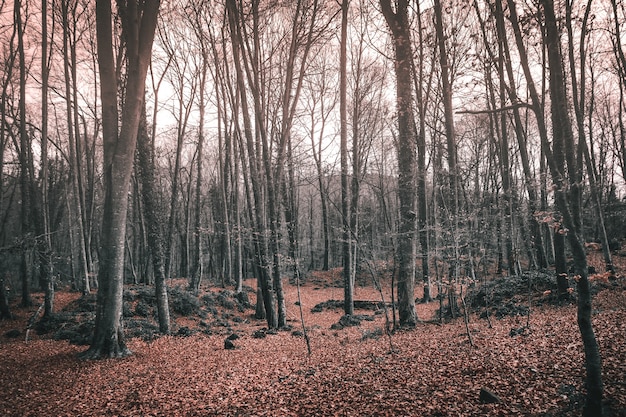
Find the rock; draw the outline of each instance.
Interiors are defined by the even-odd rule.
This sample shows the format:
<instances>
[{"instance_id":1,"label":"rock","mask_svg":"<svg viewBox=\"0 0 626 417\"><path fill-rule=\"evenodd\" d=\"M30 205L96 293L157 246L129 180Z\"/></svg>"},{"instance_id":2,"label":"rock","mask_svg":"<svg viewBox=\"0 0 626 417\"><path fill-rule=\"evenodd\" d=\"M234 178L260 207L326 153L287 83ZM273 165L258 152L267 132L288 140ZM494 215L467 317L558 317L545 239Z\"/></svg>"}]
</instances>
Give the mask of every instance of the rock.
<instances>
[{"instance_id":1,"label":"rock","mask_svg":"<svg viewBox=\"0 0 626 417\"><path fill-rule=\"evenodd\" d=\"M526 329L526 325L522 327L516 328L512 328L509 333L510 338L511 337L515 337L515 336L524 334Z\"/></svg>"},{"instance_id":2,"label":"rock","mask_svg":"<svg viewBox=\"0 0 626 417\"><path fill-rule=\"evenodd\" d=\"M181 326L176 333L177 336L186 337L192 336L195 332L195 331L186 326Z\"/></svg>"},{"instance_id":3,"label":"rock","mask_svg":"<svg viewBox=\"0 0 626 417\"><path fill-rule=\"evenodd\" d=\"M236 348L235 344L230 340L227 337L224 342L224 349L228 350L232 350Z\"/></svg>"},{"instance_id":4,"label":"rock","mask_svg":"<svg viewBox=\"0 0 626 417\"><path fill-rule=\"evenodd\" d=\"M265 338L267 333L268 332L264 329L260 329L255 331L254 331L252 335L253 337L258 339Z\"/></svg>"},{"instance_id":5,"label":"rock","mask_svg":"<svg viewBox=\"0 0 626 417\"><path fill-rule=\"evenodd\" d=\"M502 401L496 394L487 389L483 387L480 391L479 400L483 403L501 403Z\"/></svg>"},{"instance_id":6,"label":"rock","mask_svg":"<svg viewBox=\"0 0 626 417\"><path fill-rule=\"evenodd\" d=\"M233 333L227 337L228 338L226 339L231 341L239 339L239 335L235 333Z\"/></svg>"},{"instance_id":7,"label":"rock","mask_svg":"<svg viewBox=\"0 0 626 417\"><path fill-rule=\"evenodd\" d=\"M7 331L5 334L6 337L11 338L16 338L20 336L21 334L20 330L16 329L14 329Z\"/></svg>"}]
</instances>

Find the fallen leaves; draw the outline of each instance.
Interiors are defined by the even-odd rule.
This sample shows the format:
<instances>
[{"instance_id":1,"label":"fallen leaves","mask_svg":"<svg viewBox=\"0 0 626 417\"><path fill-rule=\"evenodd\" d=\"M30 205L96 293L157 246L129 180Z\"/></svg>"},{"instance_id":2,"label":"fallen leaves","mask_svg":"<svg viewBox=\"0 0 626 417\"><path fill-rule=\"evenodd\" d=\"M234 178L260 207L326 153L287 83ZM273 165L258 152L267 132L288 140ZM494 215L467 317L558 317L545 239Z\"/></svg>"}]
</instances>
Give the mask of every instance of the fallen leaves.
<instances>
[{"instance_id":1,"label":"fallen leaves","mask_svg":"<svg viewBox=\"0 0 626 417\"><path fill-rule=\"evenodd\" d=\"M392 338L392 350L386 336L363 339L364 332L384 327L384 318L380 315L358 327L330 330L343 314L339 308L312 314L309 310L320 302L337 297L339 289L304 286L302 300L313 353L307 357L304 341L284 331L258 340L251 335L262 327L262 322L243 323L238 329L237 349L224 350L224 336L196 334L190 337L164 337L148 342L138 339L131 340L128 345L135 355L121 360L79 361L75 355L85 348L49 340L24 341L3 339L0 348L0 416L102 416L299 416L419 415L423 416L552 415L580 415L580 402L584 395L583 353L575 318L575 306L533 308L529 331L510 337L510 329L520 327L520 317L508 317L492 321L493 329L473 314L469 325L477 347L469 347L462 320L440 326L422 322L415 330L398 332ZM607 399L618 415L626 409L626 345L626 290L606 289L598 294L594 323L602 351ZM295 288L286 285L288 306L293 325L298 328ZM478 400L483 387L497 395L502 403L484 404ZM437 304L417 305L420 318L432 318ZM359 298L376 300L376 291L366 288L358 288Z\"/></svg>"}]
</instances>

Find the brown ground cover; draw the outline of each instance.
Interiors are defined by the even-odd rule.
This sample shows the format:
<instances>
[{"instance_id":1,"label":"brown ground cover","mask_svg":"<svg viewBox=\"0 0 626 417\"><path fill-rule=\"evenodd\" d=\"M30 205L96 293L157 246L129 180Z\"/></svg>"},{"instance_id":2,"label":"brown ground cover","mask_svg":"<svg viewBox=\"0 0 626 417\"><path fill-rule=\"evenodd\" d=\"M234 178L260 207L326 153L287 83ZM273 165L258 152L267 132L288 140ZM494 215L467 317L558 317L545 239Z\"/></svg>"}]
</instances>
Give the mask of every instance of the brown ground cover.
<instances>
[{"instance_id":1,"label":"brown ground cover","mask_svg":"<svg viewBox=\"0 0 626 417\"><path fill-rule=\"evenodd\" d=\"M35 310L14 309L16 320L0 322L0 416L356 416L377 415L400 416L579 416L584 393L583 350L576 324L576 306L533 306L529 328L516 335L510 331L526 325L526 316L491 318L492 328L474 312L469 318L469 327L475 347L471 347L463 319L440 324L435 321L438 302L418 306L418 314L423 321L414 330L398 332L391 336L384 334L385 315L368 310L356 311L371 318L356 326L335 330L329 328L343 316L340 309L329 308L313 314L310 309L319 303L342 298L342 289L322 284L318 276L301 288L302 307L313 354L308 355L304 338L296 332L301 329L296 286L286 285L287 309L292 330L257 338L252 335L266 324L253 318L251 309L237 314L242 318L229 329L209 335L199 332L187 337L171 336L145 341L137 337L128 342L134 355L123 360L80 361L76 355L86 348L30 332L26 343L23 330ZM594 323L602 353L607 407L612 416L626 415L626 286L623 278L607 283L597 279L598 292L594 300ZM480 388L487 388L501 398L501 403L487 405L478 400ZM370 286L357 288L356 300L380 300L378 292ZM57 309L70 305L79 296L66 292L58 292ZM200 319L180 317L178 328L199 326ZM236 332L235 349L223 349L227 334ZM20 337L10 338L5 334L12 329L21 329Z\"/></svg>"}]
</instances>

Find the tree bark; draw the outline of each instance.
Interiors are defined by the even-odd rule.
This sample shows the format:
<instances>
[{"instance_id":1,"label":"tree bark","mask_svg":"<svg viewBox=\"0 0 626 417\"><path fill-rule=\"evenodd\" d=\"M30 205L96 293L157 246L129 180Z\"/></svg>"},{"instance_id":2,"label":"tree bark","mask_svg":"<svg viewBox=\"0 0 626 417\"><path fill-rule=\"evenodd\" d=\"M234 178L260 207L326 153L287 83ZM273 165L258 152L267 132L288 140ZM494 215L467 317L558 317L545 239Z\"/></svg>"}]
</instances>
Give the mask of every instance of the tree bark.
<instances>
[{"instance_id":1,"label":"tree bark","mask_svg":"<svg viewBox=\"0 0 626 417\"><path fill-rule=\"evenodd\" d=\"M510 20L514 35L516 44L520 58L520 64L524 73L529 95L532 103L531 108L535 116L541 143L541 151L545 155L551 171L556 169L554 166L555 161L551 157L552 153L549 147L548 132L546 125L543 109L542 101L541 101L531 73L528 57L524 43L522 32L520 28L516 11L516 7L515 0L507 0L508 9L510 14ZM560 293L567 290L567 284L563 279L563 273L566 273L565 261L564 245L558 240L563 237L558 232L553 234L555 243L554 251L556 275L557 284Z\"/></svg>"},{"instance_id":2,"label":"tree bark","mask_svg":"<svg viewBox=\"0 0 626 417\"><path fill-rule=\"evenodd\" d=\"M90 290L89 273L87 262L83 216L83 206L82 202L80 178L82 174L79 163L80 157L76 146L80 141L78 137L79 131L77 124L77 106L73 102L76 92L76 87L73 81L76 77L75 73L76 63L75 48L71 34L72 29L69 25L76 25L75 19L70 22L71 13L68 0L64 0L61 4L63 27L63 66L64 70L66 117L68 130L70 191L68 195L71 199L73 219L71 219L73 240L76 245L73 252L75 256L74 263L77 267L78 276L76 280L83 295L89 294Z\"/></svg>"},{"instance_id":3,"label":"tree bark","mask_svg":"<svg viewBox=\"0 0 626 417\"><path fill-rule=\"evenodd\" d=\"M227 0L226 4L231 40L233 46L232 51L236 74L237 92L240 98L241 112L244 126L243 135L246 145L246 149L248 157L249 173L254 203L249 205L253 224L254 244L259 285L261 289L263 304L265 308L265 318L269 328L276 328L278 324L278 319L274 303L274 292L273 283L270 276L270 265L267 260L268 249L265 224L262 213L263 197L260 182L260 172L253 132L248 105L248 99L245 88L244 76L241 59L241 52L243 41L239 19L239 9L235 0Z\"/></svg>"},{"instance_id":4,"label":"tree bark","mask_svg":"<svg viewBox=\"0 0 626 417\"><path fill-rule=\"evenodd\" d=\"M606 271L615 273L612 261L605 225L601 200L596 178L597 174L592 162L585 132L584 116L586 105L586 70L585 66L586 58L585 42L587 34L587 24L590 15L592 0L588 0L583 19L581 23L582 27L579 44L580 56L580 89L578 84L574 53L572 19L572 0L566 0L566 24L568 36L568 51L570 66L570 73L572 92L578 135L578 145L579 165L584 162L589 183L591 198L594 204L598 231L600 236ZM592 132L591 118L588 131ZM591 100L593 104L593 94Z\"/></svg>"},{"instance_id":5,"label":"tree bark","mask_svg":"<svg viewBox=\"0 0 626 417\"><path fill-rule=\"evenodd\" d=\"M393 38L395 53L394 66L396 77L396 104L398 124L397 152L398 162L398 194L400 206L400 214L398 230L398 271L397 280L399 323L401 327L415 327L418 318L415 308L414 292L415 278L415 234L416 224L415 201L416 167L415 147L416 139L414 128L414 117L412 105L412 87L411 64L413 56L409 31L408 8L408 1L402 0L397 3L396 12L394 12L390 0L380 0L382 11Z\"/></svg>"},{"instance_id":6,"label":"tree bark","mask_svg":"<svg viewBox=\"0 0 626 417\"><path fill-rule=\"evenodd\" d=\"M44 317L49 317L53 314L54 306L55 285L54 281L51 258L52 254L52 247L50 233L48 183L49 179L48 142L48 94L49 66L47 21L48 17L47 12L47 0L42 0L41 4L42 10L42 38L41 49L42 53L41 60L42 79L41 84L41 114L42 118L41 135L41 212L43 231L43 236L39 237L40 247L40 274L45 285L44 292ZM0 282L0 286L4 284Z\"/></svg>"},{"instance_id":7,"label":"tree bark","mask_svg":"<svg viewBox=\"0 0 626 417\"><path fill-rule=\"evenodd\" d=\"M556 187L555 194L556 203L563 218L568 242L572 251L575 277L578 291L578 299L577 320L583 343L585 356L587 398L584 409L584 416L603 416L602 402L603 390L601 358L591 320L592 302L588 277L588 267L586 254L582 239L581 208L579 202L580 184L582 168L575 152L576 146L568 111L563 64L557 21L552 0L542 0L545 20L545 36L544 40L547 49L550 78L551 111L553 128L553 150L551 172ZM569 180L566 187L565 180Z\"/></svg>"},{"instance_id":8,"label":"tree bark","mask_svg":"<svg viewBox=\"0 0 626 417\"><path fill-rule=\"evenodd\" d=\"M343 0L341 4L341 13L342 17L341 22L340 69L340 154L341 176L341 207L342 229L342 247L343 269L344 291L344 314L349 315L354 314L354 290L352 264L350 221L349 215L350 211L350 196L348 168L348 149L347 145L348 141L347 122L347 30L348 0Z\"/></svg>"},{"instance_id":9,"label":"tree bark","mask_svg":"<svg viewBox=\"0 0 626 417\"><path fill-rule=\"evenodd\" d=\"M460 269L459 202L459 182L458 161L452 101L452 87L450 77L450 65L448 59L448 53L445 42L442 5L440 0L434 0L435 26L441 73L442 98L444 109L444 119L447 154L450 195L449 207L452 223L452 244L453 248L452 261L449 267L449 277L450 285L448 289L448 301L450 314L455 318L458 308L456 294L456 282L460 273Z\"/></svg>"},{"instance_id":10,"label":"tree bark","mask_svg":"<svg viewBox=\"0 0 626 417\"><path fill-rule=\"evenodd\" d=\"M139 127L137 143L137 156L140 179L144 213L146 221L147 236L152 259L159 326L159 331L164 334L169 334L171 329L170 321L169 304L164 263L164 251L163 238L161 226L162 220L159 215L156 193L154 161L150 157L152 153L150 136L148 134L146 123L145 106Z\"/></svg>"},{"instance_id":11,"label":"tree bark","mask_svg":"<svg viewBox=\"0 0 626 417\"><path fill-rule=\"evenodd\" d=\"M21 0L14 0L14 23L17 27L19 74L19 101L18 105L19 119L19 151L21 208L20 215L22 230L21 275L21 306L26 307L32 305L32 299L30 293L31 264L30 255L32 251L32 245L30 241L32 238L31 231L32 190L30 178L31 144L27 131L26 110L26 69L24 39L24 25L21 14Z\"/></svg>"},{"instance_id":12,"label":"tree bark","mask_svg":"<svg viewBox=\"0 0 626 417\"><path fill-rule=\"evenodd\" d=\"M416 18L418 26L418 61L417 65L413 65L413 74L416 93L416 102L418 109L419 129L416 128L417 150L417 176L418 220L418 230L421 253L421 262L423 286L423 295L422 302L428 303L432 301L431 290L431 282L429 268L430 257L429 250L428 215L427 200L426 177L426 105L428 101L428 95L425 96L423 92L424 74L424 46L422 16L419 1L416 5L417 9L417 14Z\"/></svg>"},{"instance_id":13,"label":"tree bark","mask_svg":"<svg viewBox=\"0 0 626 417\"><path fill-rule=\"evenodd\" d=\"M125 342L122 320L122 301L124 278L124 251L129 187L144 96L145 79L150 60L159 7L159 0L148 0L139 4L133 0L117 5L123 7L120 12L127 59L127 79L121 118L121 127L118 134L117 91L117 82L113 54L112 10L110 0L98 0L96 4L96 20L102 107L104 162L103 180L105 185L105 196L103 210L102 241L94 336L89 349L81 354L81 358L90 359L124 357L131 353Z\"/></svg>"}]
</instances>

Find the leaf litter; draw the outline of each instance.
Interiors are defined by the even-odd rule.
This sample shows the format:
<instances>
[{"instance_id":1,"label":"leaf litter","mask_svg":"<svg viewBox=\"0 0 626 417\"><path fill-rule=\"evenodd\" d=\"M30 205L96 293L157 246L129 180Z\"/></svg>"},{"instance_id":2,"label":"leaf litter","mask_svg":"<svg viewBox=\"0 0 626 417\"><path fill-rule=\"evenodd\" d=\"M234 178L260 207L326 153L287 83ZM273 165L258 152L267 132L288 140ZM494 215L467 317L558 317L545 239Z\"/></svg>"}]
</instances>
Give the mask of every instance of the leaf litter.
<instances>
[{"instance_id":1,"label":"leaf litter","mask_svg":"<svg viewBox=\"0 0 626 417\"><path fill-rule=\"evenodd\" d=\"M0 416L326 416L399 415L442 416L582 416L584 389L583 351L577 327L575 305L555 306L548 303L532 308L528 331L512 334L511 330L526 326L527 316L506 316L491 320L491 329L478 310L470 314L469 328L476 347L470 347L463 318L437 323L437 302L416 305L421 320L415 329L395 332L390 338L386 335L384 314L364 310L358 312L373 317L354 326L330 329L344 314L339 307L310 312L318 304L341 298L342 288L312 282L301 287L304 317L313 353L308 357L304 339L291 331L281 331L258 340L252 333L264 329L264 321L254 319L252 307L229 315L241 318L211 331L195 331L188 335L130 339L128 343L134 355L120 360L80 361L76 355L86 348L40 334L29 341L3 336L28 321L30 311L15 309L17 320L0 322ZM601 348L608 415L626 416L626 284L623 277L611 285L601 284L594 299L594 328ZM289 321L293 331L300 329L296 287L289 284L285 286ZM379 302L379 294L371 287L357 287L355 299ZM207 329L210 313L203 320L179 316L180 326ZM58 292L57 305L60 310L76 301L77 294ZM487 388L502 401L486 404L479 400L480 388ZM224 337L235 332L234 349L224 350ZM200 306L192 305L196 314ZM254 305L254 293L249 301Z\"/></svg>"}]
</instances>

